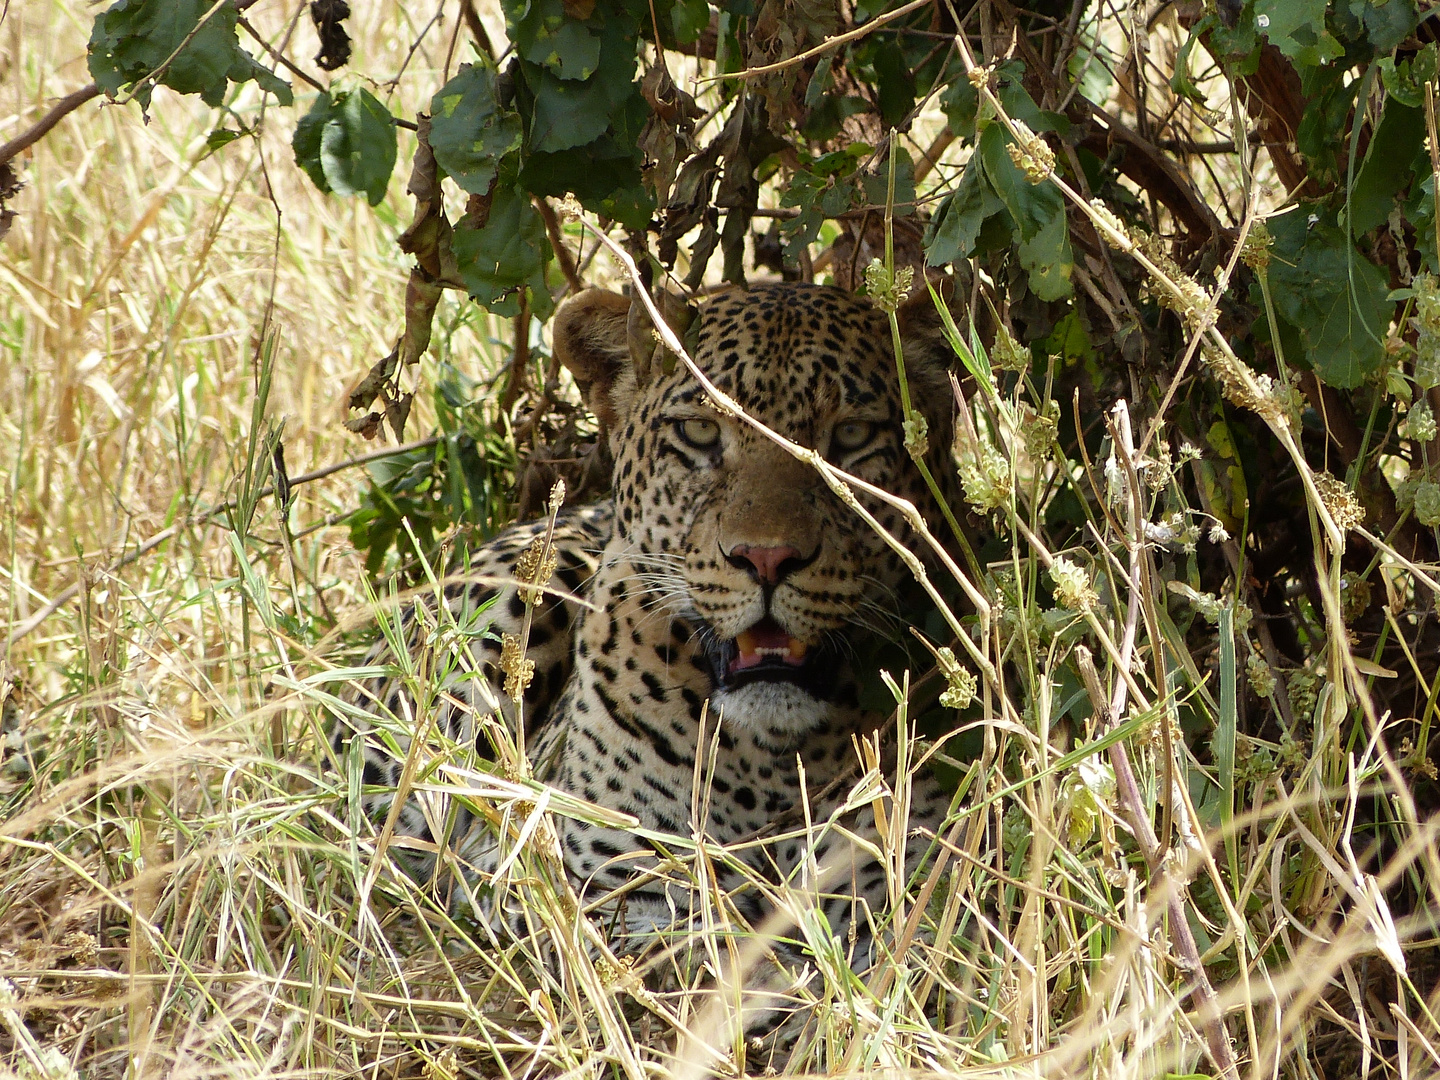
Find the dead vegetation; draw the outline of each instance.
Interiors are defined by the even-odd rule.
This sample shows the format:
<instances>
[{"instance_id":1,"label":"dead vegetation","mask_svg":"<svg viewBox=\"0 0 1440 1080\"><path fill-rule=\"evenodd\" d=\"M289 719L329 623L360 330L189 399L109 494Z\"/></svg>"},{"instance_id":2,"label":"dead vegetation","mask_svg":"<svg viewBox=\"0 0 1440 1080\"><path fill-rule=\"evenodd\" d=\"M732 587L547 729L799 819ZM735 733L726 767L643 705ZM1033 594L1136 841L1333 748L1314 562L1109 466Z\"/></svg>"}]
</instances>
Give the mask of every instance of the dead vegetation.
<instances>
[{"instance_id":1,"label":"dead vegetation","mask_svg":"<svg viewBox=\"0 0 1440 1080\"><path fill-rule=\"evenodd\" d=\"M293 479L368 452L343 426L346 393L404 326L407 260L393 243L414 209L398 174L377 211L319 194L292 162L285 120L212 152L206 138L216 126L256 127L260 97L242 94L225 117L158 92L147 125L134 109L86 103L26 151L0 267L0 462L7 642L0 664L5 739L0 794L0 1070L27 1076L695 1076L763 1070L766 1053L725 1032L737 998L708 978L736 962L764 965L763 936L730 935L724 899L711 896L699 973L663 949L638 964L609 954L602 929L581 916L545 842L548 814L586 811L546 801L517 758L481 768L463 746L424 747L424 781L488 809L525 839L506 873L536 919L535 941L498 942L403 874L320 737L346 678L344 636L382 612L341 521L356 505L357 472L344 468L295 485L282 517L273 498L276 445ZM1437 817L1430 732L1438 703L1435 539L1395 508L1394 452L1367 459L1373 423L1315 380L1272 378L1234 356L1233 286L1256 251L1245 240L1307 175L1288 148L1300 118L1257 115L1255 136L1278 149L1246 169L1198 150L1178 176L1156 147L1217 143L1236 115L1224 80L1195 66L1196 100L1175 96L1168 76L1185 30L1163 14L1138 55L1130 9L1103 9L1090 65L1141 69L1106 100L1117 117L1165 116L1143 136L1117 120L1092 151L1137 147L1117 176L1169 230L1164 245L1081 197L1070 205L1078 287L1111 331L1157 296L1176 356L1107 369L1059 344L1049 368L1007 379L1004 340L969 371L964 508L998 536L973 581L988 621L964 621L951 659L978 689L947 752L961 799L937 846L929 871L901 889L889 961L857 979L815 923L806 889L780 890L791 924L767 929L805 941L821 974L792 1071L1017 1076L1421 1077L1440 1071ZM523 386L513 367L516 323L442 296L429 356L395 388L414 395L409 435L445 426L430 391L457 369L495 439L484 448L494 525L560 473L577 477L594 431L538 355ZM0 138L11 138L81 84L91 12L46 1L12 7L0 22ZM427 37L421 13L375 8L350 19L355 70L399 72L394 111L413 116L440 82L447 41ZM884 246L875 212L843 218L839 259L816 248L810 272L850 277ZM970 151L945 139L932 115L911 129L911 156L934 165L924 199L953 188ZM906 777L857 767L856 801L881 800L901 841ZM589 274L619 280L625 269L573 221L554 222ZM705 838L665 838L704 896ZM1181 415L1195 386L1226 401L1199 428ZM1023 335L1044 313L1002 298L996 313ZM1333 478L1370 459L1378 483ZM1046 151L1010 131L1042 176ZM1100 410L1123 396L1136 416Z\"/></svg>"}]
</instances>

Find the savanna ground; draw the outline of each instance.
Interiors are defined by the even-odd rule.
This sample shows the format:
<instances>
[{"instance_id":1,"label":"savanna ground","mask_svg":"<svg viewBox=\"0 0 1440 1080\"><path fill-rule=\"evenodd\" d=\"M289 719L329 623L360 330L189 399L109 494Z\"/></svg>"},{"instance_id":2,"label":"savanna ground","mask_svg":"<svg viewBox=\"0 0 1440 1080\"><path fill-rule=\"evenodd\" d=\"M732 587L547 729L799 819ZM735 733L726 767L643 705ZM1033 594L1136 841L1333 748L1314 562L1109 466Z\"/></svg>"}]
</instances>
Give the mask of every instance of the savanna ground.
<instances>
[{"instance_id":1,"label":"savanna ground","mask_svg":"<svg viewBox=\"0 0 1440 1080\"><path fill-rule=\"evenodd\" d=\"M343 519L360 503L364 463L296 484L284 523L264 488L277 431L291 479L376 451L343 428L346 389L395 343L409 262L393 244L410 215L402 166L377 209L320 194L292 161L288 118L212 153L215 112L161 91L149 111L92 103L71 114L25 157L15 224L0 246L0 458L6 646L0 660L6 742L0 784L0 1069L24 1075L692 1076L746 1067L743 1043L699 1045L724 1002L701 985L651 994L624 964L583 951L538 964L534 944L504 947L451 917L398 869L357 810L347 775L324 765L325 706L344 680L345 645L376 615L370 581L389 589L394 563L367 568ZM1200 956L1244 1077L1427 1076L1439 1071L1434 914L1440 875L1435 823L1415 797L1436 702L1434 655L1418 654L1420 755L1335 687L1362 673L1332 649L1291 685L1289 705L1318 717L1271 741L1237 732L1235 690L1266 667L1225 639L1176 675L1168 700L1191 699L1219 740L1175 727L1163 707L1130 710L1117 730L1170 855L1137 838L1104 727L1085 724L1075 704L1114 699L1059 672L1084 628L1119 642L1127 608L1126 507L1106 522L1115 591L1102 622L1082 580L1037 632L1020 624L1022 682L1045 709L982 701L978 758L956 771L966 791L941 870L910 888L937 925L865 980L825 965L815 1029L795 1069L898 1074L1134 1077L1219 1072L1202 1047L1226 1035L1188 976ZM518 471L501 389L512 346L508 325L449 293L418 385L452 382L475 400L467 430L487 432L487 521L505 521ZM0 15L0 141L15 135L56 97L82 85L93 9L31 0ZM430 13L357 4L354 70L408 74L388 103L412 117L442 81L446 36L419 39ZM1385 560L1397 637L1424 641L1426 568ZM1320 578L1313 626L1343 631L1339 565ZM1001 423L995 437L1036 491L1051 486L1018 431ZM1011 620L1020 582L1037 580L1042 540L1028 534L1012 548ZM1138 630L1145 668L1161 637L1189 657L1182 632L1147 609ZM456 421L422 391L408 422L410 439ZM471 787L497 804L524 805L534 791L479 776ZM1265 174L1211 176L1211 184L1255 183L1262 212L1283 201ZM563 896L534 892L539 923L566 919ZM235 119L252 125L261 99L251 89L234 100ZM617 283L619 269L600 253L586 271L593 282ZM1343 499L1321 511L1317 489L1311 523L1319 536ZM1172 799L1156 798L1176 767L1186 779ZM481 9L492 37L503 40L499 12ZM677 1060L676 1032L701 1033ZM1195 941L1177 946L1177 916Z\"/></svg>"}]
</instances>

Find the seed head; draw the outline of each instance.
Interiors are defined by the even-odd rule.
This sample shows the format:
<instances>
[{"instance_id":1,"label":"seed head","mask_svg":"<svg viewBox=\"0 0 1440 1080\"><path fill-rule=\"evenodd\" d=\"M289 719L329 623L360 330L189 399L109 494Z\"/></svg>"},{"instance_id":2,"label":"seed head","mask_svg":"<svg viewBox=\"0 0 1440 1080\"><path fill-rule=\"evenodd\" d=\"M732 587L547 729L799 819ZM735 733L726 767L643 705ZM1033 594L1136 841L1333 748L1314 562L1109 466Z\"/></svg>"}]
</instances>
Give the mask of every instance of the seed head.
<instances>
[{"instance_id":1,"label":"seed head","mask_svg":"<svg viewBox=\"0 0 1440 1080\"><path fill-rule=\"evenodd\" d=\"M1008 371L1023 372L1029 368L1031 361L1031 351L1017 340L1006 325L1002 322L997 329L995 340L990 353L991 359L995 367Z\"/></svg>"},{"instance_id":2,"label":"seed head","mask_svg":"<svg viewBox=\"0 0 1440 1080\"><path fill-rule=\"evenodd\" d=\"M1098 603L1098 596L1091 585L1088 573L1080 567L1062 555L1054 560L1049 572L1055 587L1056 598L1062 606L1071 611L1084 612L1093 609Z\"/></svg>"},{"instance_id":3,"label":"seed head","mask_svg":"<svg viewBox=\"0 0 1440 1080\"><path fill-rule=\"evenodd\" d=\"M522 583L518 591L522 602L531 606L541 598L543 586L548 583L558 568L558 557L552 545L547 551L544 535L536 537L517 561L515 571L517 580Z\"/></svg>"},{"instance_id":4,"label":"seed head","mask_svg":"<svg viewBox=\"0 0 1440 1080\"><path fill-rule=\"evenodd\" d=\"M1417 485L1414 495L1414 509L1416 520L1422 525L1429 527L1440 526L1440 484L1426 480Z\"/></svg>"},{"instance_id":5,"label":"seed head","mask_svg":"<svg viewBox=\"0 0 1440 1080\"><path fill-rule=\"evenodd\" d=\"M1240 258L1249 268L1258 272L1267 270L1270 259L1270 249L1273 243L1273 238L1263 221L1255 221L1246 236L1245 241L1241 249Z\"/></svg>"},{"instance_id":6,"label":"seed head","mask_svg":"<svg viewBox=\"0 0 1440 1080\"><path fill-rule=\"evenodd\" d=\"M1437 432L1436 418L1426 399L1420 397L1410 409L1404 424L1404 434L1409 438L1424 442L1435 440Z\"/></svg>"},{"instance_id":7,"label":"seed head","mask_svg":"<svg viewBox=\"0 0 1440 1080\"><path fill-rule=\"evenodd\" d=\"M1055 166L1055 154L1042 138L1029 129L1023 122L1016 120L1016 142L1007 146L1006 150L1015 166L1024 173L1031 184L1039 184L1049 177Z\"/></svg>"},{"instance_id":8,"label":"seed head","mask_svg":"<svg viewBox=\"0 0 1440 1080\"><path fill-rule=\"evenodd\" d=\"M978 452L963 456L957 468L966 500L979 511L990 512L1008 504L1010 492L1010 470L1008 460L998 451L986 442L977 447Z\"/></svg>"},{"instance_id":9,"label":"seed head","mask_svg":"<svg viewBox=\"0 0 1440 1080\"><path fill-rule=\"evenodd\" d=\"M943 707L961 710L966 709L973 699L977 685L975 676L960 664L949 647L941 647L935 651L941 673L947 681L947 687L940 697L940 703Z\"/></svg>"},{"instance_id":10,"label":"seed head","mask_svg":"<svg viewBox=\"0 0 1440 1080\"><path fill-rule=\"evenodd\" d=\"M1328 473L1320 473L1315 478L1315 484L1321 500L1339 529L1343 532L1347 532L1362 525L1365 519L1365 512L1355 495L1346 484Z\"/></svg>"},{"instance_id":11,"label":"seed head","mask_svg":"<svg viewBox=\"0 0 1440 1080\"><path fill-rule=\"evenodd\" d=\"M506 634L502 636L502 648L500 662L500 668L505 675L504 692L514 701L518 702L523 696L534 677L535 667L534 661L530 660L524 656L518 636Z\"/></svg>"}]
</instances>

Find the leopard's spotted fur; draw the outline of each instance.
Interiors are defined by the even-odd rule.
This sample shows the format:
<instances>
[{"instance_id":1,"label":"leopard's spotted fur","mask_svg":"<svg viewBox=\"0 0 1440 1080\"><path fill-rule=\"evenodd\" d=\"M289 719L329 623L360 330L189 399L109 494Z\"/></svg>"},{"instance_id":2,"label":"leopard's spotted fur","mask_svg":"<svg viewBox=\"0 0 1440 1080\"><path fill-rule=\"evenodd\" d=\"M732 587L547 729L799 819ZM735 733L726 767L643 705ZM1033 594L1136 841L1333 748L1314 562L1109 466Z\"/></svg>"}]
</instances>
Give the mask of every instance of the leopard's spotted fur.
<instances>
[{"instance_id":1,"label":"leopard's spotted fur","mask_svg":"<svg viewBox=\"0 0 1440 1080\"><path fill-rule=\"evenodd\" d=\"M561 562L551 585L588 598L591 609L551 598L537 606L529 640L538 673L526 697L531 761L543 764L546 783L603 806L635 815L647 831L692 835L692 795L702 717L719 718L704 831L714 843L741 841L800 808L802 790L819 791L855 758L852 736L871 731L882 717L862 710L851 660L856 639L879 624L904 625L896 598L910 578L899 557L806 466L741 422L718 412L683 366L635 365L629 300L594 290L566 302L556 320L556 347L608 431L615 464L613 501L560 514L556 537ZM704 371L753 416L860 477L927 508L931 498L903 446L901 408L888 320L865 300L831 288L786 284L721 295L700 307L693 356ZM605 895L660 864L651 844L630 832L562 818L556 825L568 872L587 899ZM949 445L950 411L945 349L930 298L901 311L912 396L927 415L937 474ZM788 678L745 681L732 671L737 638L759 625L806 645L809 668L770 658ZM657 872L629 891L623 908L627 929L643 933L685 917L689 894ZM483 712L502 700L495 642L470 635L468 659L448 681L453 693ZM848 878L823 906L837 929L850 918L857 898L875 909L884 903L886 870L853 851ZM484 598L497 595L485 618L495 632L515 633L525 609L513 588L461 583L446 593L462 624ZM476 571L506 578L544 523L514 526L482 550ZM793 873L806 853L800 840L747 848L740 857L771 880ZM483 827L462 813L445 824L447 840L483 871L490 842ZM401 813L399 833L431 839L439 833L442 815L416 798ZM393 754L371 739L364 750L366 782L393 786L400 768ZM936 827L945 814L946 794L921 776L911 818ZM414 714L400 680L370 688L396 716ZM460 737L464 714L441 699L433 707L438 722ZM866 504L896 536L910 537L898 513L874 500ZM766 906L753 890L736 896L738 912L757 924ZM824 820L837 797L809 808L811 820ZM353 729L341 724L334 739L342 754ZM389 800L374 794L370 809L383 814Z\"/></svg>"}]
</instances>

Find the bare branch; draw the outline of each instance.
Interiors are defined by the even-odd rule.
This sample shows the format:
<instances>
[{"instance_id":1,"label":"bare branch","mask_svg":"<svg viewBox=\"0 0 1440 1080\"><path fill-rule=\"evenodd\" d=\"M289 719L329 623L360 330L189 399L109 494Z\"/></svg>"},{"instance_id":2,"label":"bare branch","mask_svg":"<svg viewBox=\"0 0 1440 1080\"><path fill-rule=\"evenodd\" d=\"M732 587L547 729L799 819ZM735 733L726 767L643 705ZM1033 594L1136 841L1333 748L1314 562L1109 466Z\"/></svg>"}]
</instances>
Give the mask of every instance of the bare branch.
<instances>
[{"instance_id":1,"label":"bare branch","mask_svg":"<svg viewBox=\"0 0 1440 1080\"><path fill-rule=\"evenodd\" d=\"M73 92L60 100L32 127L15 138L0 146L0 165L5 164L41 139L67 115L83 104L98 96L101 92L97 84L91 83L83 88Z\"/></svg>"}]
</instances>

